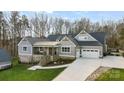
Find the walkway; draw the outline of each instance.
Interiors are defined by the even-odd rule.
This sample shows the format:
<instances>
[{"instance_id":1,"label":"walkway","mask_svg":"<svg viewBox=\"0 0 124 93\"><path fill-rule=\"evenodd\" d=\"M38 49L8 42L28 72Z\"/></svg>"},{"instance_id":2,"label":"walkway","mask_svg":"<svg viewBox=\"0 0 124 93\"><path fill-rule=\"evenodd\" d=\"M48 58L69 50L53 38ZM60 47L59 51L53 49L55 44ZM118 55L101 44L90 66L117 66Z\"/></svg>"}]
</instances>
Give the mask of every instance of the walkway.
<instances>
[{"instance_id":1,"label":"walkway","mask_svg":"<svg viewBox=\"0 0 124 93\"><path fill-rule=\"evenodd\" d=\"M28 70L32 70L43 69L54 69L67 67L71 64L73 64L71 63L69 64L67 64L55 66L51 66L45 67L38 65L33 66L29 68L28 69Z\"/></svg>"}]
</instances>

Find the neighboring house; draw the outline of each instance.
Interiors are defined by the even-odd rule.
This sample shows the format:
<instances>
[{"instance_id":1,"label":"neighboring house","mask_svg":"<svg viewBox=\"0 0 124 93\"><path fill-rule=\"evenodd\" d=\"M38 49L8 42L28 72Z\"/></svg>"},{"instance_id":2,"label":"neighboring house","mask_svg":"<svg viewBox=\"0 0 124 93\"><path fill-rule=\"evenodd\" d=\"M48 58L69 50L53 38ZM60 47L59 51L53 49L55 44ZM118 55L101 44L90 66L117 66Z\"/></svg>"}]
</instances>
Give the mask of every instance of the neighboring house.
<instances>
[{"instance_id":1,"label":"neighboring house","mask_svg":"<svg viewBox=\"0 0 124 93\"><path fill-rule=\"evenodd\" d=\"M22 62L29 62L36 61L36 57L35 59L34 56L39 55L44 55L49 56L52 61L56 60L61 57L64 58L80 58L78 57L87 58L102 58L104 53L108 52L107 51L106 38L106 36L104 32L96 32L88 33L84 31L81 31L79 34L75 35L66 34L58 35L50 35L46 38L48 39L44 39L38 38L40 39L35 38L27 37L23 38L18 45L18 50L21 63ZM32 41L36 41L34 42L32 44ZM41 59L39 58L37 61L38 61ZM33 39L35 40L32 40Z\"/></svg>"},{"instance_id":2,"label":"neighboring house","mask_svg":"<svg viewBox=\"0 0 124 93\"><path fill-rule=\"evenodd\" d=\"M11 57L10 56L5 49L1 48L0 49L0 70L9 68L9 66L10 68L12 64L11 61Z\"/></svg>"}]
</instances>

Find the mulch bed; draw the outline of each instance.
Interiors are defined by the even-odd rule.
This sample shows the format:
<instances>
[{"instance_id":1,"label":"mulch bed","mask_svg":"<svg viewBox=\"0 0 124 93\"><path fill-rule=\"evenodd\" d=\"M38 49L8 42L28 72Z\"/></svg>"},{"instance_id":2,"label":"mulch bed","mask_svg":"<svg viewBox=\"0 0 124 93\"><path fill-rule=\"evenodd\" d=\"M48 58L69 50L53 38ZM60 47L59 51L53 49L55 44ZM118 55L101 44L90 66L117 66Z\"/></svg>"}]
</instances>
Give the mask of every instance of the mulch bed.
<instances>
[{"instance_id":1,"label":"mulch bed","mask_svg":"<svg viewBox=\"0 0 124 93\"><path fill-rule=\"evenodd\" d=\"M73 62L75 60L60 60L52 62L51 62L44 66L55 66L68 64Z\"/></svg>"},{"instance_id":2,"label":"mulch bed","mask_svg":"<svg viewBox=\"0 0 124 93\"><path fill-rule=\"evenodd\" d=\"M112 68L106 67L100 67L90 75L86 80L87 81L95 81L96 79L97 78L103 73L111 69Z\"/></svg>"}]
</instances>

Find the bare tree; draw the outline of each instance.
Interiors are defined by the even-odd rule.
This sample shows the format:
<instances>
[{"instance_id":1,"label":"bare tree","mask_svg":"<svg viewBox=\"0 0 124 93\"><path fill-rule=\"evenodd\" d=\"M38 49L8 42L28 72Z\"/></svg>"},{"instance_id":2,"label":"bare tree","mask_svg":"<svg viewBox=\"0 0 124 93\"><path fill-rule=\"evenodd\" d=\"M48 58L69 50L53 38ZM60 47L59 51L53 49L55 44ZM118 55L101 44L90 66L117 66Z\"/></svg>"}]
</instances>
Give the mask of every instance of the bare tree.
<instances>
[{"instance_id":1,"label":"bare tree","mask_svg":"<svg viewBox=\"0 0 124 93\"><path fill-rule=\"evenodd\" d=\"M36 35L36 36L41 37L45 35L50 28L49 29L48 20L48 16L42 13L38 13L40 14L35 14L35 18L32 18L31 21L33 27L31 28L33 28Z\"/></svg>"},{"instance_id":2,"label":"bare tree","mask_svg":"<svg viewBox=\"0 0 124 93\"><path fill-rule=\"evenodd\" d=\"M11 13L10 22L10 26L12 34L12 39L11 37L12 41L12 47L11 52L12 50L12 55L15 56L17 55L17 47L18 41L18 37L20 37L20 33L21 29L19 23L20 23L19 16L20 18L19 13L20 12L14 11L12 12Z\"/></svg>"}]
</instances>

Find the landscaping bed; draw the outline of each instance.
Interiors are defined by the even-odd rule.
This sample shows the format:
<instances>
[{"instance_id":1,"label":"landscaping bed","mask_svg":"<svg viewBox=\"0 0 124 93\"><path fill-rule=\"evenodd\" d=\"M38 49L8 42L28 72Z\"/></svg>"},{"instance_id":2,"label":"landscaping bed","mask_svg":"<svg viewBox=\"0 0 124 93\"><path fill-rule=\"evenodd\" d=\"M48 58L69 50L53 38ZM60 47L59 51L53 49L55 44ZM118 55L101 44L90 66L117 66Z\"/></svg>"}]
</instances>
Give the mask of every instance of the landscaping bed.
<instances>
[{"instance_id":1,"label":"landscaping bed","mask_svg":"<svg viewBox=\"0 0 124 93\"><path fill-rule=\"evenodd\" d=\"M72 63L75 59L65 59L61 58L56 61L52 62L51 62L46 65L45 64L45 68L47 66L55 66L68 64Z\"/></svg>"},{"instance_id":2,"label":"landscaping bed","mask_svg":"<svg viewBox=\"0 0 124 93\"><path fill-rule=\"evenodd\" d=\"M90 75L86 80L87 81L93 81L97 79L100 75L111 69L112 68L104 67L100 67Z\"/></svg>"},{"instance_id":3,"label":"landscaping bed","mask_svg":"<svg viewBox=\"0 0 124 93\"><path fill-rule=\"evenodd\" d=\"M26 69L30 67L33 65L29 64L20 64L18 63L18 59L14 59L12 62L13 64L12 68L6 70L0 71L0 81L47 81L52 80L61 72L66 68L52 69L39 70L33 71L28 70Z\"/></svg>"}]
</instances>

